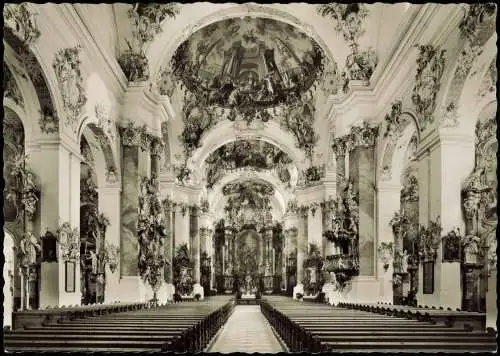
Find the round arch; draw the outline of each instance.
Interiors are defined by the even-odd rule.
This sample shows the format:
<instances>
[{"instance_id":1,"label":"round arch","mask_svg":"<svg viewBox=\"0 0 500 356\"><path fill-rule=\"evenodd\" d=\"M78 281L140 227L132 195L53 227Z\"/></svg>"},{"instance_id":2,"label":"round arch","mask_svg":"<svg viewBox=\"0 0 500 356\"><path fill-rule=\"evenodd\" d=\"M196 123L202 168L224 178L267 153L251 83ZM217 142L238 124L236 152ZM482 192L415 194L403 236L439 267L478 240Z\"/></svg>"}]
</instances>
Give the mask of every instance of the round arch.
<instances>
[{"instance_id":1,"label":"round arch","mask_svg":"<svg viewBox=\"0 0 500 356\"><path fill-rule=\"evenodd\" d=\"M77 132L78 142L79 144L82 136L88 130L96 140L100 149L100 153L103 157L103 168L95 168L100 172L97 174L105 176L105 172L112 169L118 181L120 176L120 171L117 164L118 160L116 159L117 155L116 151L112 145L109 137L99 125L97 118L88 116L83 120L82 120ZM94 157L98 157L95 154ZM102 180L104 183L106 180Z\"/></svg>"},{"instance_id":2,"label":"round arch","mask_svg":"<svg viewBox=\"0 0 500 356\"><path fill-rule=\"evenodd\" d=\"M167 19L164 23L176 23L177 29L169 29L161 32L147 50L146 56L151 59L158 58L157 62L150 62L151 73L151 77L155 78L162 65L169 61L177 48L196 31L213 23L230 18L247 16L251 13L253 17L268 18L283 22L298 28L310 37L318 44L325 54L326 58L332 63L336 62L330 49L322 38L312 26L304 23L300 19L286 11L275 8L252 3L248 4L227 4L227 8L221 9L220 5L214 8L213 4L205 3L201 4L196 4L196 11L190 11L186 9L175 19ZM181 29L182 23L188 23L190 24ZM194 19L194 14L202 14ZM172 36L172 33L178 33L178 36Z\"/></svg>"},{"instance_id":3,"label":"round arch","mask_svg":"<svg viewBox=\"0 0 500 356\"><path fill-rule=\"evenodd\" d=\"M398 185L400 176L404 166L405 155L414 135L417 139L416 145L420 142L420 132L418 122L415 115L410 110L404 110L400 116L400 120L403 119L403 126L401 129L401 133L397 140L386 139L385 142L381 160L378 169L379 182L383 178L385 168L389 167L390 175L385 180L394 184Z\"/></svg>"},{"instance_id":4,"label":"round arch","mask_svg":"<svg viewBox=\"0 0 500 356\"><path fill-rule=\"evenodd\" d=\"M289 133L280 128L279 124L271 121L266 123L262 129L258 130L239 131L234 128L234 123L228 120L224 120L202 137L200 147L193 154L188 161L187 166L195 171L196 167L200 167L210 154L221 146L239 139L250 139L263 140L277 147L289 155L296 166L300 169L304 168L306 160L305 154L297 147L295 138Z\"/></svg>"}]
</instances>

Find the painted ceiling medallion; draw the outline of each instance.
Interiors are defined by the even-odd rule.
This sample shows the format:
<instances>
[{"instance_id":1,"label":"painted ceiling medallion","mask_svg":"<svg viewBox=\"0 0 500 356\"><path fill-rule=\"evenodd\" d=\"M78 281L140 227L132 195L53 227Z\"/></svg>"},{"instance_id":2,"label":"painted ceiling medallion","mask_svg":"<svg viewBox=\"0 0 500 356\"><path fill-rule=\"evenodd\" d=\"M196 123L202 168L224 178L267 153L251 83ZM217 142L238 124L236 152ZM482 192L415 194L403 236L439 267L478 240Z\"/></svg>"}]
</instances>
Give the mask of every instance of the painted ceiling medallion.
<instances>
[{"instance_id":1,"label":"painted ceiling medallion","mask_svg":"<svg viewBox=\"0 0 500 356\"><path fill-rule=\"evenodd\" d=\"M82 74L80 66L81 66L81 61L79 57L79 53L81 48L79 45L74 47L66 48L59 50L55 56L53 65L57 78L66 113L66 124L70 126L73 130L77 130L78 121L83 111L83 108L87 101L87 98L84 91Z\"/></svg>"},{"instance_id":2,"label":"painted ceiling medallion","mask_svg":"<svg viewBox=\"0 0 500 356\"><path fill-rule=\"evenodd\" d=\"M425 130L428 125L434 123L434 113L436 106L436 98L440 88L442 75L444 71L446 50L440 50L430 45L417 45L419 52L417 63L416 83L413 90L412 100L416 107L417 114L420 124L420 130Z\"/></svg>"},{"instance_id":3,"label":"painted ceiling medallion","mask_svg":"<svg viewBox=\"0 0 500 356\"><path fill-rule=\"evenodd\" d=\"M199 30L179 46L171 61L174 75L192 92L196 95L198 100L206 105L214 105L233 108L251 107L262 108L273 106L279 103L294 101L302 92L307 91L322 74L325 55L314 41L293 26L272 19L244 17L228 19L211 24Z\"/></svg>"},{"instance_id":4,"label":"painted ceiling medallion","mask_svg":"<svg viewBox=\"0 0 500 356\"><path fill-rule=\"evenodd\" d=\"M28 8L28 3L21 3L19 4L10 4L5 6L4 11L4 16L5 26L11 29L20 40L27 46L31 45L37 41L41 34L36 25L36 13L32 13Z\"/></svg>"}]
</instances>

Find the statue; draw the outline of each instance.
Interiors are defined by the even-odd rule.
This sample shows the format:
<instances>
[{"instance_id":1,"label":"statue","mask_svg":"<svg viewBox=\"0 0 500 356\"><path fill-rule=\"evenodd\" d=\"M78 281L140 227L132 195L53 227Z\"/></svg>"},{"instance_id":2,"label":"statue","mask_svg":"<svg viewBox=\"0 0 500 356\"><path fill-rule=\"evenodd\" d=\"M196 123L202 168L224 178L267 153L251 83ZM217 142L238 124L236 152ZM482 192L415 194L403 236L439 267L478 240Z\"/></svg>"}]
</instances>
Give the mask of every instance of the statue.
<instances>
[{"instance_id":1,"label":"statue","mask_svg":"<svg viewBox=\"0 0 500 356\"><path fill-rule=\"evenodd\" d=\"M90 250L89 252L90 254L87 258L87 260L91 260L91 270L93 274L97 274L97 255L94 251Z\"/></svg>"},{"instance_id":2,"label":"statue","mask_svg":"<svg viewBox=\"0 0 500 356\"><path fill-rule=\"evenodd\" d=\"M271 267L269 262L267 262L265 266L265 271L264 275L266 276L270 276L271 274Z\"/></svg>"},{"instance_id":3,"label":"statue","mask_svg":"<svg viewBox=\"0 0 500 356\"><path fill-rule=\"evenodd\" d=\"M401 257L401 272L403 273L407 273L408 271L408 260L409 256L406 249L404 251Z\"/></svg>"}]
</instances>

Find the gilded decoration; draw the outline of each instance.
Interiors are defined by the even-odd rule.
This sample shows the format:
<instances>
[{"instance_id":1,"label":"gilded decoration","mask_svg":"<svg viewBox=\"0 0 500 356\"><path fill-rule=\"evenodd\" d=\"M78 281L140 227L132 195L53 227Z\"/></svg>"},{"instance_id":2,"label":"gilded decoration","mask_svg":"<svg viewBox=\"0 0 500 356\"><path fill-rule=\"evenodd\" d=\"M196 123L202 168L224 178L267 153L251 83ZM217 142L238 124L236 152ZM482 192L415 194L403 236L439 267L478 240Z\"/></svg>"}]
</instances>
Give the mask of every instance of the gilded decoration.
<instances>
[{"instance_id":1,"label":"gilded decoration","mask_svg":"<svg viewBox=\"0 0 500 356\"><path fill-rule=\"evenodd\" d=\"M430 45L416 45L419 51L419 55L417 61L417 70L415 78L416 83L413 89L412 100L416 107L417 115L420 125L422 131L426 129L427 125L434 123L434 113L436 106L436 100L440 87L445 64L445 56L446 50L440 50Z\"/></svg>"},{"instance_id":2,"label":"gilded decoration","mask_svg":"<svg viewBox=\"0 0 500 356\"><path fill-rule=\"evenodd\" d=\"M162 272L167 262L164 253L164 242L167 232L166 221L162 202L160 199L158 182L154 176L150 178L142 177L140 185L137 230L140 250L139 255L139 272L142 279L149 284L156 295L162 283Z\"/></svg>"},{"instance_id":3,"label":"gilded decoration","mask_svg":"<svg viewBox=\"0 0 500 356\"><path fill-rule=\"evenodd\" d=\"M23 106L24 102L22 94L15 79L12 74L12 73L5 63L3 64L4 82L4 96L12 99L16 105Z\"/></svg>"},{"instance_id":4,"label":"gilded decoration","mask_svg":"<svg viewBox=\"0 0 500 356\"><path fill-rule=\"evenodd\" d=\"M66 114L66 124L76 130L79 118L87 101L87 98L84 90L82 73L80 68L81 64L81 60L79 58L79 53L81 49L80 45L70 48L65 48L58 51L54 59L53 67L57 77L62 98Z\"/></svg>"},{"instance_id":5,"label":"gilded decoration","mask_svg":"<svg viewBox=\"0 0 500 356\"><path fill-rule=\"evenodd\" d=\"M77 262L80 258L80 234L78 228L72 228L70 222L63 222L59 227L57 231L57 240L59 244L62 259L65 261L70 261Z\"/></svg>"},{"instance_id":6,"label":"gilded decoration","mask_svg":"<svg viewBox=\"0 0 500 356\"><path fill-rule=\"evenodd\" d=\"M227 19L213 23L198 30L179 46L171 61L174 75L192 92L203 105L214 105L235 108L265 108L281 103L295 101L300 98L300 94L308 90L321 75L323 68L324 54L317 43L295 27L279 21L267 18L255 18L249 17Z\"/></svg>"},{"instance_id":7,"label":"gilded decoration","mask_svg":"<svg viewBox=\"0 0 500 356\"><path fill-rule=\"evenodd\" d=\"M237 228L247 224L252 224L259 225L270 222L272 218L270 215L270 198L275 192L274 188L271 184L267 183L252 181L245 181L237 183L230 183L224 186L222 190L223 194L227 197L227 202L225 207L225 211L229 221Z\"/></svg>"},{"instance_id":8,"label":"gilded decoration","mask_svg":"<svg viewBox=\"0 0 500 356\"><path fill-rule=\"evenodd\" d=\"M248 167L257 171L270 170L275 170L280 181L286 184L290 184L291 175L289 170L293 162L287 154L277 147L265 141L259 140L239 140L222 146L210 154L206 161L206 182L207 188L212 188L226 173Z\"/></svg>"},{"instance_id":9,"label":"gilded decoration","mask_svg":"<svg viewBox=\"0 0 500 356\"><path fill-rule=\"evenodd\" d=\"M135 3L128 12L128 16L131 22L132 28L132 37L130 40L126 39L127 49L119 56L118 61L125 75L129 81L145 81L149 79L149 63L144 51L146 45L152 41L157 34L161 32L161 25L164 20L168 18L174 18L179 12L179 5L175 3L168 3L164 4L154 3Z\"/></svg>"},{"instance_id":10,"label":"gilded decoration","mask_svg":"<svg viewBox=\"0 0 500 356\"><path fill-rule=\"evenodd\" d=\"M24 44L26 46L33 44L37 41L41 34L37 27L36 20L37 14L29 10L28 3L21 3L19 4L9 4L4 7L4 26L9 27Z\"/></svg>"}]
</instances>

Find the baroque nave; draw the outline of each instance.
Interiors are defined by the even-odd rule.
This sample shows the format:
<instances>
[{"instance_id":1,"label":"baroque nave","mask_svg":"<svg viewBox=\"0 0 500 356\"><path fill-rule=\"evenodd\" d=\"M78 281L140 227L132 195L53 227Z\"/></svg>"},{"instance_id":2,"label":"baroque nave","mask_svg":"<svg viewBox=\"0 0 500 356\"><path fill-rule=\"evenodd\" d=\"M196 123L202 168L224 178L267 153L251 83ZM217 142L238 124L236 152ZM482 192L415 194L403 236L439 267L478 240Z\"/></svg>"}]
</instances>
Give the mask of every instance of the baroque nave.
<instances>
[{"instance_id":1,"label":"baroque nave","mask_svg":"<svg viewBox=\"0 0 500 356\"><path fill-rule=\"evenodd\" d=\"M6 351L127 351L254 352L483 352L496 350L497 240L496 6L492 3L462 4L411 3L246 4L207 3L9 4L4 7L3 107L4 333Z\"/></svg>"}]
</instances>

